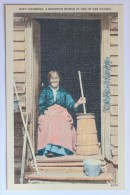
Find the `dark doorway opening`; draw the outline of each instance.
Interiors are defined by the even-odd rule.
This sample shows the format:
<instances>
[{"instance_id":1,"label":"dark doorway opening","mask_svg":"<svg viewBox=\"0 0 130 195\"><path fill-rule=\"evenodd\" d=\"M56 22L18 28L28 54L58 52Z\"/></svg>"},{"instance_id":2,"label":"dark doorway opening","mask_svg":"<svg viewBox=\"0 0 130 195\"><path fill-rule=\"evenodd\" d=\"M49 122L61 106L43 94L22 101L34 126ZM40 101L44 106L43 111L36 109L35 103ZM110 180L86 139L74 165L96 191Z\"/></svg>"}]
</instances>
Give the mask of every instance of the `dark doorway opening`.
<instances>
[{"instance_id":1,"label":"dark doorway opening","mask_svg":"<svg viewBox=\"0 0 130 195\"><path fill-rule=\"evenodd\" d=\"M84 92L84 94L87 100L87 112L95 114L99 143L101 140L101 69L100 56L101 34L101 25L100 20L70 19L40 19L41 29L41 80L44 86L48 85L47 80L47 73L52 70L58 70L61 76L61 80L60 85L69 92L76 101L80 98L80 88L78 76L78 70L81 70ZM83 112L81 105L78 112Z\"/></svg>"}]
</instances>

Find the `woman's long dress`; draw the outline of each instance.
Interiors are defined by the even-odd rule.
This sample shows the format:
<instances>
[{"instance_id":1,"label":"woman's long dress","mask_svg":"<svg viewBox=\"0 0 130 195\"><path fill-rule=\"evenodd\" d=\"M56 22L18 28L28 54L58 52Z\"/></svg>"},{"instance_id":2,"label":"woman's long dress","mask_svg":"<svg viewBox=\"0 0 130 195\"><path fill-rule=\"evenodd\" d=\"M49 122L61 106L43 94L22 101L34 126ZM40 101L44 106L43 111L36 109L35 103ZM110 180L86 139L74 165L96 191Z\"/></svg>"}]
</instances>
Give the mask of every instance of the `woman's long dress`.
<instances>
[{"instance_id":1,"label":"woman's long dress","mask_svg":"<svg viewBox=\"0 0 130 195\"><path fill-rule=\"evenodd\" d=\"M71 112L75 112L76 110L74 107L75 102L74 101L70 94L67 93L67 92L60 88L57 91L56 101L54 98L52 88L48 87L42 90L40 95L39 104L40 115L38 121L38 141L37 154L40 155L45 155L50 152L57 156L60 155L67 155L75 153L76 136L76 132L73 124L73 120L70 114ZM45 110L51 111L52 115L44 115Z\"/></svg>"}]
</instances>

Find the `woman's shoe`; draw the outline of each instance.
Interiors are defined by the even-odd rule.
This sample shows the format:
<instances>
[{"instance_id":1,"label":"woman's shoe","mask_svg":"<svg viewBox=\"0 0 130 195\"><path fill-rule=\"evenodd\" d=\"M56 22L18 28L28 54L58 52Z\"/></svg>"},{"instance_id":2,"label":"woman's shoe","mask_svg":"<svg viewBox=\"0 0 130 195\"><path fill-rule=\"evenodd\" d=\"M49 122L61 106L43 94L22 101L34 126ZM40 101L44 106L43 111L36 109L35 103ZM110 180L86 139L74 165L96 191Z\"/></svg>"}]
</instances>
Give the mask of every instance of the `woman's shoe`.
<instances>
[{"instance_id":1,"label":"woman's shoe","mask_svg":"<svg viewBox=\"0 0 130 195\"><path fill-rule=\"evenodd\" d=\"M54 154L50 152L45 155L48 157L54 157Z\"/></svg>"}]
</instances>

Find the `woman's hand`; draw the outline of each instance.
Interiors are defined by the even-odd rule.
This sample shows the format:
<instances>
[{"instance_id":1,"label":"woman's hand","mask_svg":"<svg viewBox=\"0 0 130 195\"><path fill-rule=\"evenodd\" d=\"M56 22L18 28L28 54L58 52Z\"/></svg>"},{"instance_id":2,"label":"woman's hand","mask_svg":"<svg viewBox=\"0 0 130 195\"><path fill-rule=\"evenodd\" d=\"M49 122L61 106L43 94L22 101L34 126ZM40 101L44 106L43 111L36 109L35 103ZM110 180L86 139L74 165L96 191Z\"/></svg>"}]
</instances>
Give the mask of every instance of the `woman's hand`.
<instances>
[{"instance_id":1,"label":"woman's hand","mask_svg":"<svg viewBox=\"0 0 130 195\"><path fill-rule=\"evenodd\" d=\"M84 97L80 97L80 98L76 103L74 107L76 108L80 105L86 103L86 98Z\"/></svg>"},{"instance_id":2,"label":"woman's hand","mask_svg":"<svg viewBox=\"0 0 130 195\"><path fill-rule=\"evenodd\" d=\"M81 98L77 101L77 104L80 104L78 105L86 103L86 98L84 97L79 97Z\"/></svg>"}]
</instances>

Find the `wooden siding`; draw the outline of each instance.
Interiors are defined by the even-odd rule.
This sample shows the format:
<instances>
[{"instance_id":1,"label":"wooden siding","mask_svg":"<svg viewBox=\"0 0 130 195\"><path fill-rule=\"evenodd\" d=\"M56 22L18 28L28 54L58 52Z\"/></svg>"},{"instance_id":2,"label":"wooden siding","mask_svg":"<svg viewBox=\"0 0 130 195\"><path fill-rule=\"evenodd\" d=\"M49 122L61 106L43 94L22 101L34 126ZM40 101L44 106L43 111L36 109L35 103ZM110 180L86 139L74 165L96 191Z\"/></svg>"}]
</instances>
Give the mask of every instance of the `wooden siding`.
<instances>
[{"instance_id":1,"label":"wooden siding","mask_svg":"<svg viewBox=\"0 0 130 195\"><path fill-rule=\"evenodd\" d=\"M26 69L25 62L25 60L17 60L15 61L14 62L14 73L25 73Z\"/></svg>"},{"instance_id":2,"label":"wooden siding","mask_svg":"<svg viewBox=\"0 0 130 195\"><path fill-rule=\"evenodd\" d=\"M118 75L111 75L111 82L110 80L111 86L115 85L113 86L118 86Z\"/></svg>"},{"instance_id":3,"label":"wooden siding","mask_svg":"<svg viewBox=\"0 0 130 195\"><path fill-rule=\"evenodd\" d=\"M24 42L25 40L25 34L24 30L15 30L14 28L14 42Z\"/></svg>"},{"instance_id":4,"label":"wooden siding","mask_svg":"<svg viewBox=\"0 0 130 195\"><path fill-rule=\"evenodd\" d=\"M14 42L14 51L25 51L25 42L24 41L22 42L16 41L18 42Z\"/></svg>"},{"instance_id":5,"label":"wooden siding","mask_svg":"<svg viewBox=\"0 0 130 195\"><path fill-rule=\"evenodd\" d=\"M20 114L21 113L15 113L14 116L14 154L15 160L19 158L21 159L22 152L23 138L23 127L22 120Z\"/></svg>"},{"instance_id":6,"label":"wooden siding","mask_svg":"<svg viewBox=\"0 0 130 195\"><path fill-rule=\"evenodd\" d=\"M24 22L24 18L14 18L14 40L13 44L14 56L14 78L19 97L20 103L23 110L24 111L26 111L26 72L25 53L25 37ZM15 162L20 159L21 159L22 155L23 139L23 125L20 113L15 113L14 116L14 157ZM14 99L16 99L16 96L14 92ZM18 163L15 163L15 168L17 164Z\"/></svg>"},{"instance_id":7,"label":"wooden siding","mask_svg":"<svg viewBox=\"0 0 130 195\"><path fill-rule=\"evenodd\" d=\"M115 106L116 105L111 105L110 112L111 116L118 116L118 106L117 105Z\"/></svg>"},{"instance_id":8,"label":"wooden siding","mask_svg":"<svg viewBox=\"0 0 130 195\"><path fill-rule=\"evenodd\" d=\"M14 51L14 60L24 60L25 58L25 52L23 51Z\"/></svg>"},{"instance_id":9,"label":"wooden siding","mask_svg":"<svg viewBox=\"0 0 130 195\"><path fill-rule=\"evenodd\" d=\"M14 79L17 85L17 83L24 83L25 85L26 77L25 73L14 73Z\"/></svg>"},{"instance_id":10,"label":"wooden siding","mask_svg":"<svg viewBox=\"0 0 130 195\"><path fill-rule=\"evenodd\" d=\"M110 110L111 128L111 146L112 160L113 164L118 165L118 17L111 17L110 20L110 53L111 67L110 71L111 77L110 85L111 91L111 103Z\"/></svg>"},{"instance_id":11,"label":"wooden siding","mask_svg":"<svg viewBox=\"0 0 130 195\"><path fill-rule=\"evenodd\" d=\"M14 17L14 79L16 83L16 85L19 95L21 105L25 112L26 106L26 72L25 53L25 35L24 18L22 17Z\"/></svg>"},{"instance_id":12,"label":"wooden siding","mask_svg":"<svg viewBox=\"0 0 130 195\"><path fill-rule=\"evenodd\" d=\"M117 55L113 55L111 54L110 58L111 62L111 66L114 65L118 65L118 56Z\"/></svg>"},{"instance_id":13,"label":"wooden siding","mask_svg":"<svg viewBox=\"0 0 130 195\"><path fill-rule=\"evenodd\" d=\"M111 105L111 106L116 105L118 105L118 96L111 96L111 103L110 101Z\"/></svg>"}]
</instances>

